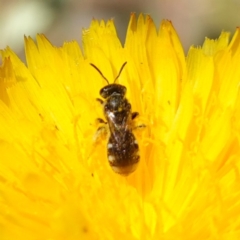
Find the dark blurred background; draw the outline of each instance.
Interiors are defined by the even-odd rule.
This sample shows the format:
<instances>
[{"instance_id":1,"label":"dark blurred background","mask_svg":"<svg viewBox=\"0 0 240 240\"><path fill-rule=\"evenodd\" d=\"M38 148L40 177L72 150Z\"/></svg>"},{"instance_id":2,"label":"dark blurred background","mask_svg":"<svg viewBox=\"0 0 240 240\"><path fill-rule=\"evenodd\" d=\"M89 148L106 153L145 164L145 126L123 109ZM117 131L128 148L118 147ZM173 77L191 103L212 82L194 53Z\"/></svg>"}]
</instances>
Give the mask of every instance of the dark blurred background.
<instances>
[{"instance_id":1,"label":"dark blurred background","mask_svg":"<svg viewBox=\"0 0 240 240\"><path fill-rule=\"evenodd\" d=\"M24 60L23 39L24 35L35 37L36 33L44 33L51 42L57 46L61 46L64 41L69 41L75 39L81 44L81 32L82 28L88 28L92 18L108 20L113 17L120 38L123 44L128 23L131 12L150 14L154 20L157 27L162 19L167 19L171 20L180 37L186 53L191 45L201 45L206 37L217 38L222 30L229 31L233 34L237 26L240 26L240 0L156 0L67 0L0 0L0 49L4 48L8 45Z\"/></svg>"}]
</instances>

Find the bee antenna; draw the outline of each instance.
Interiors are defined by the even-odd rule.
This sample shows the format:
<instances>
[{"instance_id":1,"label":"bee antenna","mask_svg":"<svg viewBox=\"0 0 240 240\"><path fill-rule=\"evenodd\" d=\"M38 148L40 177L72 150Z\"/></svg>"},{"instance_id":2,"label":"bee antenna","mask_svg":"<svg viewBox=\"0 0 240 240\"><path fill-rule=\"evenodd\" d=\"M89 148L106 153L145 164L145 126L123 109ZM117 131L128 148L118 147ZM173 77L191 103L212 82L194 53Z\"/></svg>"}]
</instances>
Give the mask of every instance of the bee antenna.
<instances>
[{"instance_id":1,"label":"bee antenna","mask_svg":"<svg viewBox=\"0 0 240 240\"><path fill-rule=\"evenodd\" d=\"M104 79L105 79L109 86L109 81L107 79L103 74L94 64L90 63L91 66L96 69L103 78Z\"/></svg>"},{"instance_id":2,"label":"bee antenna","mask_svg":"<svg viewBox=\"0 0 240 240\"><path fill-rule=\"evenodd\" d=\"M119 77L123 69L127 63L126 61L124 64L123 62L123 64L119 72L119 73L115 79L114 82L114 84Z\"/></svg>"}]
</instances>

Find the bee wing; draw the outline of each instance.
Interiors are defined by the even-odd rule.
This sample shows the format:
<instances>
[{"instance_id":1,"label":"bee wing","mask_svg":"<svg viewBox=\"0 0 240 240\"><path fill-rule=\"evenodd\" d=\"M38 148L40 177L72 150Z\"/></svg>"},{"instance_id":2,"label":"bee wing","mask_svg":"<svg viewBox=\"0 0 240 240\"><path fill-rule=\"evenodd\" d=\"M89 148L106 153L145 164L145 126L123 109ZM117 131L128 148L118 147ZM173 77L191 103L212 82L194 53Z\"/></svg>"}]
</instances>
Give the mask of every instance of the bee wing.
<instances>
[{"instance_id":1,"label":"bee wing","mask_svg":"<svg viewBox=\"0 0 240 240\"><path fill-rule=\"evenodd\" d=\"M115 138L116 142L118 142L120 143L125 140L126 133L129 128L128 123L128 116L124 116L120 124L116 122L115 116L114 114L109 116L110 117L109 126L110 131L113 137Z\"/></svg>"}]
</instances>

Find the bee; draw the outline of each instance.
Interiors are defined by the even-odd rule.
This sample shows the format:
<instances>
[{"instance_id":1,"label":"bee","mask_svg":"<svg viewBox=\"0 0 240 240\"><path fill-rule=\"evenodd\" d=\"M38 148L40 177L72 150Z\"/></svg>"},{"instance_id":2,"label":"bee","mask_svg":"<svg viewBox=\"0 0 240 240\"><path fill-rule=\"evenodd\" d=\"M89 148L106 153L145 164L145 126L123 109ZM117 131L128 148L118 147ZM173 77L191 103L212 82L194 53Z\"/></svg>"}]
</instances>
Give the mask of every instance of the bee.
<instances>
[{"instance_id":1,"label":"bee","mask_svg":"<svg viewBox=\"0 0 240 240\"><path fill-rule=\"evenodd\" d=\"M108 85L104 86L100 91L100 95L104 100L97 98L97 101L99 101L103 107L103 111L105 118L107 122L102 119L98 119L100 123L108 124L110 134L107 145L107 154L109 163L113 171L119 174L124 175L128 175L136 170L138 163L140 159L139 152L139 146L137 141L133 133L133 120L138 116L138 112L132 112L131 105L125 96L127 89L125 86L115 83L127 63L126 61L122 66L117 76L112 84L108 84L110 83L102 73L94 64L90 63L91 66L95 68L106 81ZM98 131L102 128L100 127Z\"/></svg>"}]
</instances>

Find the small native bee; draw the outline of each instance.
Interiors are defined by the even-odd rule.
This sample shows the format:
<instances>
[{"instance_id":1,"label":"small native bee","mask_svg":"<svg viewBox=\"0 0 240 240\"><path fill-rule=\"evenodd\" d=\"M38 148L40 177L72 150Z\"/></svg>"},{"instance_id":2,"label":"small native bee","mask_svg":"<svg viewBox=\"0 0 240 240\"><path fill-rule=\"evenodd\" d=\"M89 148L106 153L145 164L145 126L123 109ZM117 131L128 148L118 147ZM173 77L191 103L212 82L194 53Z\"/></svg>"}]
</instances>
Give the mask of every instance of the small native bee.
<instances>
[{"instance_id":1,"label":"small native bee","mask_svg":"<svg viewBox=\"0 0 240 240\"><path fill-rule=\"evenodd\" d=\"M105 86L100 90L100 95L104 100L100 99L96 99L103 105L103 111L107 122L99 118L99 122L108 124L110 133L110 135L107 146L107 150L108 160L110 165L114 172L119 173L117 174L127 175L131 173L135 170L140 159L138 142L132 132L133 128L132 120L139 114L136 112L131 112L131 105L128 101L125 96L127 88L124 86L116 83L116 81L119 77L123 69L127 62L125 62L122 66L117 77L115 78L114 83L110 84L108 80L104 76L100 70L93 64L89 64L95 68L106 81L109 84Z\"/></svg>"}]
</instances>

